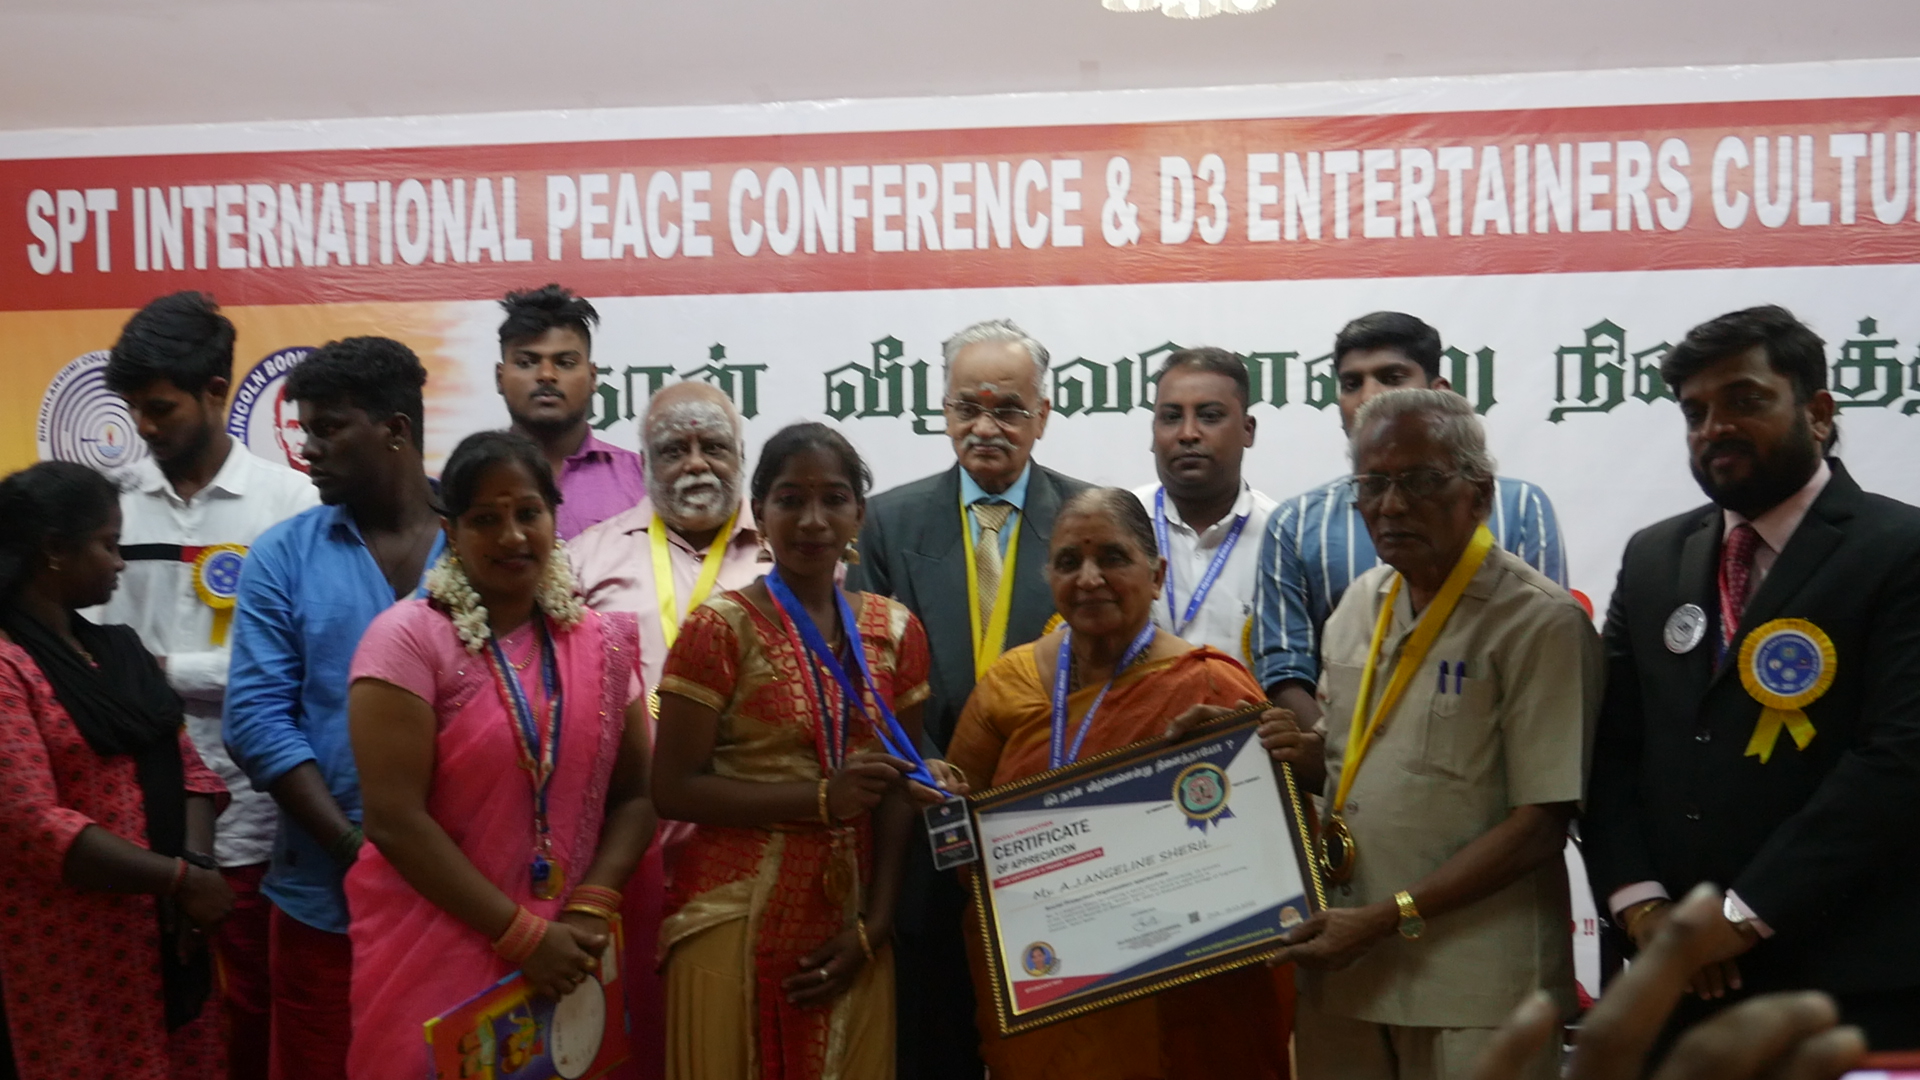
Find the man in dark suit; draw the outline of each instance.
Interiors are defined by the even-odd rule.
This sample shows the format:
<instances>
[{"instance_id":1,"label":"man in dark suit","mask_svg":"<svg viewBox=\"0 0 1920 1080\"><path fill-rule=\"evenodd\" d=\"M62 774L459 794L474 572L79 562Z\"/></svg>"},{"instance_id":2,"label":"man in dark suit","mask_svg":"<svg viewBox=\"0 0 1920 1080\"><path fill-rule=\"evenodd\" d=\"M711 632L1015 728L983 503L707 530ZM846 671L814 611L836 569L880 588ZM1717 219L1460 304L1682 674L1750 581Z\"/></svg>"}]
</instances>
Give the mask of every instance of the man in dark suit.
<instances>
[{"instance_id":1,"label":"man in dark suit","mask_svg":"<svg viewBox=\"0 0 1920 1080\"><path fill-rule=\"evenodd\" d=\"M1830 450L1836 433L1823 341L1782 308L1761 307L1726 315L1695 328L1664 360L1661 373L1681 403L1694 475L1713 503L1643 530L1628 545L1606 623L1608 678L1583 834L1596 898L1638 947L1645 947L1680 897L1704 880L1726 889L1708 964L1693 977L1695 999L1676 1014L1676 1029L1742 996L1779 989L1816 988L1835 996L1843 1020L1863 1028L1875 1050L1920 1047L1920 932L1913 926L1920 882L1920 509L1863 491Z\"/></svg>"},{"instance_id":2,"label":"man in dark suit","mask_svg":"<svg viewBox=\"0 0 1920 1080\"><path fill-rule=\"evenodd\" d=\"M1005 650L1038 638L1055 609L1045 576L1051 529L1061 503L1086 485L1031 462L1032 445L1043 435L1051 406L1043 391L1049 352L1010 320L993 320L965 328L943 344L946 423L958 463L942 472L871 498L849 587L895 596L923 621L931 650L930 698L922 715L928 740L943 751L978 676ZM903 1080L979 1080L983 1072L961 927L964 894L950 875L935 875L924 838L913 841L896 915L896 956L898 1076Z\"/></svg>"}]
</instances>

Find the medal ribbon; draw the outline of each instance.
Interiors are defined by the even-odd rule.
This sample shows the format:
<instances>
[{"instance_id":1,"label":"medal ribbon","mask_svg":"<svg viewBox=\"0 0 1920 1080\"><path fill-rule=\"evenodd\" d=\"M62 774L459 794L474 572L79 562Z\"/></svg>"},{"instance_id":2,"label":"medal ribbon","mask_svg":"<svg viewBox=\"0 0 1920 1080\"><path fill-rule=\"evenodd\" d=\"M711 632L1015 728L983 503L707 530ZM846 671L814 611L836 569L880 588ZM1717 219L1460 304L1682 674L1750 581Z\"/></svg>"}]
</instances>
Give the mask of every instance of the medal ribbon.
<instances>
[{"instance_id":1,"label":"medal ribbon","mask_svg":"<svg viewBox=\"0 0 1920 1080\"><path fill-rule=\"evenodd\" d=\"M716 584L726 552L734 533L739 514L737 506L708 548L689 603L684 613L677 604L666 526L657 512L653 515L649 531L652 562L660 622L664 639L669 648L676 640L680 623L684 615L699 607L708 597Z\"/></svg>"},{"instance_id":2,"label":"medal ribbon","mask_svg":"<svg viewBox=\"0 0 1920 1080\"><path fill-rule=\"evenodd\" d=\"M1439 636L1467 586L1483 564L1495 543L1489 530L1481 524L1434 599L1420 615L1377 706L1368 717L1367 706L1395 603L1404 579L1396 573L1376 623L1353 712L1343 769L1333 802L1328 806L1328 817L1339 817L1377 730L1422 665L1431 645Z\"/></svg>"},{"instance_id":3,"label":"medal ribbon","mask_svg":"<svg viewBox=\"0 0 1920 1080\"><path fill-rule=\"evenodd\" d=\"M1072 631L1070 626L1063 633L1055 675L1052 699L1052 725L1050 751L1050 769L1060 768L1077 760L1096 713L1115 680L1146 653L1154 640L1157 627L1150 619L1133 640L1085 713L1069 747L1067 740L1067 705L1071 650Z\"/></svg>"},{"instance_id":4,"label":"medal ribbon","mask_svg":"<svg viewBox=\"0 0 1920 1080\"><path fill-rule=\"evenodd\" d=\"M1177 612L1175 576L1170 558L1166 582L1166 598L1170 624L1176 636L1183 636L1199 613L1206 597L1223 572L1230 556L1250 518L1250 513L1237 516L1217 550L1185 609L1184 618ZM1161 555L1166 557L1170 551L1170 533L1165 511L1165 488L1156 490L1154 506L1154 524Z\"/></svg>"},{"instance_id":5,"label":"medal ribbon","mask_svg":"<svg viewBox=\"0 0 1920 1080\"><path fill-rule=\"evenodd\" d=\"M874 683L854 615L843 591L836 587L834 594L862 688L868 692L879 719L867 707L867 701L833 652L816 624L775 567L765 577L767 588L790 633L796 636L815 664L834 679L846 704L842 717L857 708L888 753L913 765L907 777L936 790L942 789ZM831 737L844 759L846 732L843 718L841 730ZM824 694L817 689L816 693L824 703ZM832 721L822 718L830 726Z\"/></svg>"},{"instance_id":6,"label":"medal ribbon","mask_svg":"<svg viewBox=\"0 0 1920 1080\"><path fill-rule=\"evenodd\" d=\"M983 632L979 612L979 589L978 572L970 546L965 558L968 604L976 680L983 678L993 663L1003 652L1010 610L1018 545L1024 522L1024 513L1016 508L1010 516L1010 524L1013 529L1002 563L1002 569L989 622ZM962 536L969 536L968 508L963 502L960 507Z\"/></svg>"},{"instance_id":7,"label":"medal ribbon","mask_svg":"<svg viewBox=\"0 0 1920 1080\"><path fill-rule=\"evenodd\" d=\"M557 764L562 727L562 690L558 675L556 654L544 615L536 612L536 632L541 653L542 682L548 703L548 722L544 731L533 708L498 639L489 635L489 660L502 700L515 722L516 744L522 767L527 770L532 781L535 798L535 825L542 852L546 850L548 833L548 792Z\"/></svg>"}]
</instances>

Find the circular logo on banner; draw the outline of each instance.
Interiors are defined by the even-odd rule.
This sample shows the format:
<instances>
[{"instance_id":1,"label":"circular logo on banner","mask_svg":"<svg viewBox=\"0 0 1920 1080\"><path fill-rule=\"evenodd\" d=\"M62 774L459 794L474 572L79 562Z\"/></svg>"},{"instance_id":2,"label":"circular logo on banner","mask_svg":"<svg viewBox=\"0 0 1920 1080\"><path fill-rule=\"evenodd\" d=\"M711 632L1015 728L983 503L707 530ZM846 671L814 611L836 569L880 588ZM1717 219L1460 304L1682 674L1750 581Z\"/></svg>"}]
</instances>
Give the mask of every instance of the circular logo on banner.
<instances>
[{"instance_id":1,"label":"circular logo on banner","mask_svg":"<svg viewBox=\"0 0 1920 1080\"><path fill-rule=\"evenodd\" d=\"M305 440L294 404L286 401L284 395L286 376L302 360L314 351L312 347L298 346L279 350L259 361L236 385L227 424L228 433L246 445L250 451L268 460L281 462L303 473L307 472L306 462L301 455Z\"/></svg>"},{"instance_id":2,"label":"circular logo on banner","mask_svg":"<svg viewBox=\"0 0 1920 1080\"><path fill-rule=\"evenodd\" d=\"M1041 977L1053 974L1059 967L1059 960L1052 947L1044 942L1037 942L1027 946L1022 955L1022 966L1030 976Z\"/></svg>"},{"instance_id":3,"label":"circular logo on banner","mask_svg":"<svg viewBox=\"0 0 1920 1080\"><path fill-rule=\"evenodd\" d=\"M102 350L87 353L67 364L54 376L44 393L36 427L38 458L79 463L104 471L120 469L148 456L144 442L138 438L134 422L124 400L107 388L103 374L110 353Z\"/></svg>"}]
</instances>

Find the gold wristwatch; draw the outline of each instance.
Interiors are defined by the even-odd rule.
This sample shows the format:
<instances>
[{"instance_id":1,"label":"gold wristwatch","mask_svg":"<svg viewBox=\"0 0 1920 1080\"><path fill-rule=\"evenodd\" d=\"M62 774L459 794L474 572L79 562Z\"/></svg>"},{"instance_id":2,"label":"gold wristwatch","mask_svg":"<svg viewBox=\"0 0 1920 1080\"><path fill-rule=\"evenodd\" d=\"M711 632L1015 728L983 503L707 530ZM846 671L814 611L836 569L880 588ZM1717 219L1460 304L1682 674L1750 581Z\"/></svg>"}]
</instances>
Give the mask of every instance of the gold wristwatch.
<instances>
[{"instance_id":1,"label":"gold wristwatch","mask_svg":"<svg viewBox=\"0 0 1920 1080\"><path fill-rule=\"evenodd\" d=\"M1418 940L1425 930L1425 923L1416 906L1410 892L1404 890L1396 893L1394 897L1400 917L1398 928L1399 935L1408 940Z\"/></svg>"}]
</instances>

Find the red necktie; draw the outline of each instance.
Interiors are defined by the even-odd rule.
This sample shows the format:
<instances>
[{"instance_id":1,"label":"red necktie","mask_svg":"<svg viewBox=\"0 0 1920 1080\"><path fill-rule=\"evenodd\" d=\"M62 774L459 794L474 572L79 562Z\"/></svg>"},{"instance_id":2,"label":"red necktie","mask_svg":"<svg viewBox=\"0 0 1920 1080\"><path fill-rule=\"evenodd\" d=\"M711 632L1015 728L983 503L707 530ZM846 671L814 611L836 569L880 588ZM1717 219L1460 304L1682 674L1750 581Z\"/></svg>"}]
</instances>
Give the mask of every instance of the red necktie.
<instances>
[{"instance_id":1,"label":"red necktie","mask_svg":"<svg viewBox=\"0 0 1920 1080\"><path fill-rule=\"evenodd\" d=\"M1720 619L1723 651L1730 648L1750 594L1754 553L1760 540L1756 530L1749 524L1742 523L1734 528L1724 544L1719 570Z\"/></svg>"}]
</instances>

